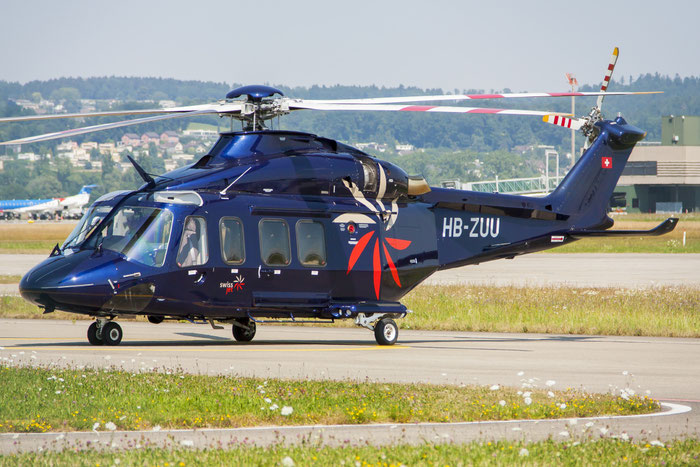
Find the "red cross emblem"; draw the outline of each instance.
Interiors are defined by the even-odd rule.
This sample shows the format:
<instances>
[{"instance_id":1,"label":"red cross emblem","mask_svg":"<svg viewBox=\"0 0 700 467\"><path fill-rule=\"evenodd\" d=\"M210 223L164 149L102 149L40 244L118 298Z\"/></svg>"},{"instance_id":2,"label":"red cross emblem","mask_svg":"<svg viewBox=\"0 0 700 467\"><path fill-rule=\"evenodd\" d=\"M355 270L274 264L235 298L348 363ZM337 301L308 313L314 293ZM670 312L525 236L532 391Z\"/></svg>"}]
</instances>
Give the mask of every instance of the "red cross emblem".
<instances>
[{"instance_id":1,"label":"red cross emblem","mask_svg":"<svg viewBox=\"0 0 700 467\"><path fill-rule=\"evenodd\" d=\"M612 157L602 157L602 162L601 160L602 166L602 168L607 169L611 169L612 167Z\"/></svg>"}]
</instances>

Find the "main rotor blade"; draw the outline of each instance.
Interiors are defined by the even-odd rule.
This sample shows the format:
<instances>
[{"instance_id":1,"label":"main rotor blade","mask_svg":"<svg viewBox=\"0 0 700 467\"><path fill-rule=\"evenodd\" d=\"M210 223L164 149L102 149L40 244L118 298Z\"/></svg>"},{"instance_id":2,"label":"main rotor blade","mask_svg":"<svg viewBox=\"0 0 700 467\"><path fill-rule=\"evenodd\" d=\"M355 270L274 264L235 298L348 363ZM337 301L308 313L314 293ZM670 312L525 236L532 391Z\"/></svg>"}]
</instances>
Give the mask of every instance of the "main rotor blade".
<instances>
[{"instance_id":1,"label":"main rotor blade","mask_svg":"<svg viewBox=\"0 0 700 467\"><path fill-rule=\"evenodd\" d=\"M659 93L662 91L614 92L609 93L604 91L584 92L568 92L546 93L539 92L527 93L478 94L433 95L415 96L374 98L354 99L324 100L310 100L304 99L299 102L313 104L392 104L418 102L456 101L465 100L494 99L525 98L567 97L571 96L582 97L612 95L629 95L652 94Z\"/></svg>"},{"instance_id":2,"label":"main rotor blade","mask_svg":"<svg viewBox=\"0 0 700 467\"><path fill-rule=\"evenodd\" d=\"M135 115L164 114L185 113L203 110L214 110L219 113L227 113L233 111L240 111L240 103L214 103L212 104L205 104L170 108L126 110L80 113L52 114L47 114L0 118L0 122L10 122L27 121L72 118L81 118L105 116L122 116Z\"/></svg>"},{"instance_id":3,"label":"main rotor blade","mask_svg":"<svg viewBox=\"0 0 700 467\"><path fill-rule=\"evenodd\" d=\"M0 142L0 146L8 145L27 144L74 136L82 134L116 128L133 125L158 121L162 120L200 115L223 113L216 110L206 109L208 110L197 110L193 111L148 117L109 123L89 126L29 137L4 142ZM226 113L235 113L232 109ZM237 109L240 111L240 104Z\"/></svg>"},{"instance_id":4,"label":"main rotor blade","mask_svg":"<svg viewBox=\"0 0 700 467\"><path fill-rule=\"evenodd\" d=\"M619 48L615 47L612 54L610 62L601 86L601 92L604 93L599 96L597 100L596 106L600 111L605 95L608 94L613 95L613 93L607 93L607 88L611 79L619 54Z\"/></svg>"},{"instance_id":5,"label":"main rotor blade","mask_svg":"<svg viewBox=\"0 0 700 467\"><path fill-rule=\"evenodd\" d=\"M544 116L549 115L568 116L568 113L563 113L529 110L506 109L467 107L433 106L399 105L379 104L359 104L315 103L307 101L301 102L292 102L288 105L290 110L299 110L303 109L331 111L378 111L409 112L454 113L493 114Z\"/></svg>"}]
</instances>

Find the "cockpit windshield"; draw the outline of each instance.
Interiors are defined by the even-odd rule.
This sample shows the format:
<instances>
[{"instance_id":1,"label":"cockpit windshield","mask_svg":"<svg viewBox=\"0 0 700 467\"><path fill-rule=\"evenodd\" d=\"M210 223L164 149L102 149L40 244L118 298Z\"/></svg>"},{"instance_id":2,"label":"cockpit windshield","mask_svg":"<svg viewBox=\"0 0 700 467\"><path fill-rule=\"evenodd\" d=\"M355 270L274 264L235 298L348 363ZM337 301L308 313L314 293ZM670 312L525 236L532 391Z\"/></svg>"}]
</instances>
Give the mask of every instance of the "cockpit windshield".
<instances>
[{"instance_id":1,"label":"cockpit windshield","mask_svg":"<svg viewBox=\"0 0 700 467\"><path fill-rule=\"evenodd\" d=\"M150 207L122 206L101 229L97 234L94 243L97 247L123 254L128 259L149 266L160 267L164 264L173 224L173 215L169 210L165 209Z\"/></svg>"},{"instance_id":2,"label":"cockpit windshield","mask_svg":"<svg viewBox=\"0 0 700 467\"><path fill-rule=\"evenodd\" d=\"M94 230L99 224L109 213L113 209L113 206L92 206L84 215L63 244L61 248L63 250L73 248L77 248Z\"/></svg>"}]
</instances>

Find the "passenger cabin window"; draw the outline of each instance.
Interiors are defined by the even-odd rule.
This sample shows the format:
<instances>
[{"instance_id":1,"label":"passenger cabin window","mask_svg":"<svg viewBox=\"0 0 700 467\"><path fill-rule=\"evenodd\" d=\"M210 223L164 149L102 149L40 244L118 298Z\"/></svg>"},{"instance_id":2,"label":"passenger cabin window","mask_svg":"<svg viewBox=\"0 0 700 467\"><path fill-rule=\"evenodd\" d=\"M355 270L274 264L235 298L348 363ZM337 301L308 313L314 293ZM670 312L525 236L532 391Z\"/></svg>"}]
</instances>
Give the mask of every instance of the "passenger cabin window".
<instances>
[{"instance_id":1,"label":"passenger cabin window","mask_svg":"<svg viewBox=\"0 0 700 467\"><path fill-rule=\"evenodd\" d=\"M242 264L245 259L244 237L242 224L240 220L236 218L225 217L220 220L220 240L222 256L223 260L228 264Z\"/></svg>"},{"instance_id":2,"label":"passenger cabin window","mask_svg":"<svg viewBox=\"0 0 700 467\"><path fill-rule=\"evenodd\" d=\"M185 220L177 258L177 264L181 267L189 267L203 265L208 261L208 256L206 228L205 219L201 217L187 216Z\"/></svg>"},{"instance_id":3,"label":"passenger cabin window","mask_svg":"<svg viewBox=\"0 0 700 467\"><path fill-rule=\"evenodd\" d=\"M299 261L303 266L312 267L322 267L326 265L326 257L325 234L323 223L309 220L301 220L296 223L297 250Z\"/></svg>"},{"instance_id":4,"label":"passenger cabin window","mask_svg":"<svg viewBox=\"0 0 700 467\"><path fill-rule=\"evenodd\" d=\"M279 219L262 219L259 224L260 244L262 261L269 266L286 266L290 264L291 253L290 250L289 229L286 221Z\"/></svg>"}]
</instances>

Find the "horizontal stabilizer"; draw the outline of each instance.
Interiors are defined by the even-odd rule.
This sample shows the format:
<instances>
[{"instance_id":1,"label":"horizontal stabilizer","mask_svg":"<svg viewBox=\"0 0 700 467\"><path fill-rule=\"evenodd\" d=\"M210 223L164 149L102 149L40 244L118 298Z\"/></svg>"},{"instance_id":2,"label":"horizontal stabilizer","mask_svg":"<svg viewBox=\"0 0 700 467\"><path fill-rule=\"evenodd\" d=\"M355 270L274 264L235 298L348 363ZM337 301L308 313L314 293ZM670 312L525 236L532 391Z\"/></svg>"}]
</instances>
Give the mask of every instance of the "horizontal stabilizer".
<instances>
[{"instance_id":1,"label":"horizontal stabilizer","mask_svg":"<svg viewBox=\"0 0 700 467\"><path fill-rule=\"evenodd\" d=\"M627 237L650 236L659 236L670 232L674 230L678 222L679 218L669 218L651 230L589 230L567 231L566 234L572 237L586 237L590 236L597 237Z\"/></svg>"}]
</instances>

